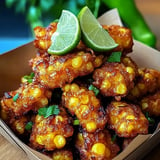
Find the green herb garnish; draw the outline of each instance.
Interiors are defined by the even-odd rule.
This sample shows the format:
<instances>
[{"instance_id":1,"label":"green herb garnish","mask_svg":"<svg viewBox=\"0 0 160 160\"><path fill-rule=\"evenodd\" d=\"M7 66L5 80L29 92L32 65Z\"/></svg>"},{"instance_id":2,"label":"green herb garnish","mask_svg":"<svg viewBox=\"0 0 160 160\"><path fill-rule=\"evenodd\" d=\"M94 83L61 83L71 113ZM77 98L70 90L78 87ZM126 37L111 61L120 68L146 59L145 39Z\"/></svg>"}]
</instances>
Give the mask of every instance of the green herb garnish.
<instances>
[{"instance_id":1,"label":"green herb garnish","mask_svg":"<svg viewBox=\"0 0 160 160\"><path fill-rule=\"evenodd\" d=\"M19 93L15 93L17 94L13 97L13 101L16 102L19 97Z\"/></svg>"},{"instance_id":2,"label":"green herb garnish","mask_svg":"<svg viewBox=\"0 0 160 160\"><path fill-rule=\"evenodd\" d=\"M80 123L78 119L76 119L73 121L73 125L79 125Z\"/></svg>"},{"instance_id":3,"label":"green herb garnish","mask_svg":"<svg viewBox=\"0 0 160 160\"><path fill-rule=\"evenodd\" d=\"M122 52L112 52L112 54L108 57L107 62L120 62L121 60L121 58Z\"/></svg>"},{"instance_id":4,"label":"green herb garnish","mask_svg":"<svg viewBox=\"0 0 160 160\"><path fill-rule=\"evenodd\" d=\"M40 108L38 111L38 113L40 116L44 116L44 118L46 118L52 115L58 115L60 111L59 107L57 106L59 105L50 105L52 106Z\"/></svg>"},{"instance_id":5,"label":"green herb garnish","mask_svg":"<svg viewBox=\"0 0 160 160\"><path fill-rule=\"evenodd\" d=\"M117 134L114 134L111 139L113 143L116 139L117 137Z\"/></svg>"},{"instance_id":6,"label":"green herb garnish","mask_svg":"<svg viewBox=\"0 0 160 160\"><path fill-rule=\"evenodd\" d=\"M95 86L91 84L88 89L93 91L95 94L96 97L99 93L99 89L95 87Z\"/></svg>"},{"instance_id":7,"label":"green herb garnish","mask_svg":"<svg viewBox=\"0 0 160 160\"><path fill-rule=\"evenodd\" d=\"M28 83L32 83L33 79L35 75L34 72L31 72L30 75L26 75L23 77L26 81L27 80Z\"/></svg>"},{"instance_id":8,"label":"green herb garnish","mask_svg":"<svg viewBox=\"0 0 160 160\"><path fill-rule=\"evenodd\" d=\"M154 124L155 122L155 120L154 119L150 117L148 112L147 111L145 115L150 124Z\"/></svg>"},{"instance_id":9,"label":"green herb garnish","mask_svg":"<svg viewBox=\"0 0 160 160\"><path fill-rule=\"evenodd\" d=\"M31 130L33 125L33 122L29 121L31 122L28 122L25 126L26 131L27 130Z\"/></svg>"}]
</instances>

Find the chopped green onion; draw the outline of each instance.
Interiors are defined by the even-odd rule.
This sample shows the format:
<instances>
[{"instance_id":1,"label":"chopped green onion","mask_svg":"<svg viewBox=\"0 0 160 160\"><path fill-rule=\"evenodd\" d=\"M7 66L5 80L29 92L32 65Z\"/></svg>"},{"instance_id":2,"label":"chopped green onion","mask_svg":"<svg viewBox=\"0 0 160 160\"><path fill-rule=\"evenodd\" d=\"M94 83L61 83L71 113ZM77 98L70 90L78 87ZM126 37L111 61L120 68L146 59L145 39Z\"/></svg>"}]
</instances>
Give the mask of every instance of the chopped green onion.
<instances>
[{"instance_id":1,"label":"chopped green onion","mask_svg":"<svg viewBox=\"0 0 160 160\"><path fill-rule=\"evenodd\" d=\"M40 108L38 111L38 113L40 116L44 116L44 118L46 118L52 115L58 115L60 111L59 107L57 106L59 105L50 105L52 106Z\"/></svg>"},{"instance_id":2,"label":"chopped green onion","mask_svg":"<svg viewBox=\"0 0 160 160\"><path fill-rule=\"evenodd\" d=\"M35 75L34 72L31 72L30 75L26 75L22 78L26 79L28 83L32 83L33 79Z\"/></svg>"},{"instance_id":3,"label":"chopped green onion","mask_svg":"<svg viewBox=\"0 0 160 160\"><path fill-rule=\"evenodd\" d=\"M111 139L113 143L116 139L117 137L117 134L114 134Z\"/></svg>"},{"instance_id":4,"label":"chopped green onion","mask_svg":"<svg viewBox=\"0 0 160 160\"><path fill-rule=\"evenodd\" d=\"M33 125L33 122L29 121L31 122L28 122L25 126L26 131L27 130L31 130Z\"/></svg>"},{"instance_id":5,"label":"chopped green onion","mask_svg":"<svg viewBox=\"0 0 160 160\"><path fill-rule=\"evenodd\" d=\"M155 122L155 120L154 119L150 117L148 112L147 111L145 115L150 124L154 124Z\"/></svg>"},{"instance_id":6,"label":"chopped green onion","mask_svg":"<svg viewBox=\"0 0 160 160\"><path fill-rule=\"evenodd\" d=\"M88 89L93 91L95 94L96 97L99 93L99 89L95 87L95 86L91 84Z\"/></svg>"},{"instance_id":7,"label":"chopped green onion","mask_svg":"<svg viewBox=\"0 0 160 160\"><path fill-rule=\"evenodd\" d=\"M112 52L112 54L108 57L107 62L120 62L121 60L121 58L122 52Z\"/></svg>"},{"instance_id":8,"label":"chopped green onion","mask_svg":"<svg viewBox=\"0 0 160 160\"><path fill-rule=\"evenodd\" d=\"M16 102L19 97L19 93L15 93L17 94L13 97L13 101Z\"/></svg>"},{"instance_id":9,"label":"chopped green onion","mask_svg":"<svg viewBox=\"0 0 160 160\"><path fill-rule=\"evenodd\" d=\"M73 125L79 125L80 123L78 119L76 119L73 121Z\"/></svg>"}]
</instances>

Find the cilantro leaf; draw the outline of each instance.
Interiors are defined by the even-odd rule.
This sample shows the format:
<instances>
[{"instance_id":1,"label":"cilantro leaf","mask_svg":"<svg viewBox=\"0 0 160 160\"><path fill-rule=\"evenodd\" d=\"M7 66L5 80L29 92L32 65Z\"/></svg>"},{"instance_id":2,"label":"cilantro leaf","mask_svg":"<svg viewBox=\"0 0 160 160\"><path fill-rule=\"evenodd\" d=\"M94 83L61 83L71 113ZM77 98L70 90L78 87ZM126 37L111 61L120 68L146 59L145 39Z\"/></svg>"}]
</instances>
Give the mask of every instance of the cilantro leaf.
<instances>
[{"instance_id":1,"label":"cilantro leaf","mask_svg":"<svg viewBox=\"0 0 160 160\"><path fill-rule=\"evenodd\" d=\"M122 52L112 52L112 54L108 57L107 62L120 62L121 60L121 58Z\"/></svg>"},{"instance_id":2,"label":"cilantro leaf","mask_svg":"<svg viewBox=\"0 0 160 160\"><path fill-rule=\"evenodd\" d=\"M95 87L95 86L91 84L88 89L93 91L96 97L99 93L99 89Z\"/></svg>"},{"instance_id":3,"label":"cilantro leaf","mask_svg":"<svg viewBox=\"0 0 160 160\"><path fill-rule=\"evenodd\" d=\"M60 111L58 105L50 105L52 106L40 108L38 111L38 113L40 116L44 116L44 118L47 118L52 115L58 115Z\"/></svg>"},{"instance_id":4,"label":"cilantro leaf","mask_svg":"<svg viewBox=\"0 0 160 160\"><path fill-rule=\"evenodd\" d=\"M25 126L26 131L27 130L31 130L33 125L33 122L29 121L31 122L28 122Z\"/></svg>"},{"instance_id":5,"label":"cilantro leaf","mask_svg":"<svg viewBox=\"0 0 160 160\"><path fill-rule=\"evenodd\" d=\"M80 123L78 119L76 119L73 121L73 125L79 125Z\"/></svg>"}]
</instances>

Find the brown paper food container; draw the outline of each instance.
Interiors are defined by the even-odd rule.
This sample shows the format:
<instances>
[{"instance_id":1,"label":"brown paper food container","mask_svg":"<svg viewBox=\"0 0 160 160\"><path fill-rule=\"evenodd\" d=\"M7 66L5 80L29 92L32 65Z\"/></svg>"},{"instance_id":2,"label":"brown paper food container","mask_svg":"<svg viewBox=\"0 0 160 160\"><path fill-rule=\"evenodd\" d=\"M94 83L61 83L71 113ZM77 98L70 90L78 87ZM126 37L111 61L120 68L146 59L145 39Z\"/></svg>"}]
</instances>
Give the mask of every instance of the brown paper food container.
<instances>
[{"instance_id":1,"label":"brown paper food container","mask_svg":"<svg viewBox=\"0 0 160 160\"><path fill-rule=\"evenodd\" d=\"M0 55L0 97L2 97L4 92L14 90L19 87L21 77L25 75L30 73L31 69L28 64L29 59L35 56L36 50L33 45L33 41L29 43L9 52ZM158 144L160 136L160 130L158 126L156 130L153 134L143 135L138 135L127 147L124 151L114 158L114 160L120 160L124 159L129 160L141 159L146 154L154 147ZM146 67L155 69L160 71L160 66L159 62L160 58L160 52L145 45L139 42L135 41L134 42L133 52L129 54L132 58L138 65L140 67ZM0 133L11 143L23 151L27 155L29 159L34 160L51 160L50 158L32 149L21 141L18 138L8 127L0 118ZM101 24L105 24L110 25L115 24L122 25L121 21L118 14L117 9L114 9L108 12L107 12L98 19Z\"/></svg>"}]
</instances>

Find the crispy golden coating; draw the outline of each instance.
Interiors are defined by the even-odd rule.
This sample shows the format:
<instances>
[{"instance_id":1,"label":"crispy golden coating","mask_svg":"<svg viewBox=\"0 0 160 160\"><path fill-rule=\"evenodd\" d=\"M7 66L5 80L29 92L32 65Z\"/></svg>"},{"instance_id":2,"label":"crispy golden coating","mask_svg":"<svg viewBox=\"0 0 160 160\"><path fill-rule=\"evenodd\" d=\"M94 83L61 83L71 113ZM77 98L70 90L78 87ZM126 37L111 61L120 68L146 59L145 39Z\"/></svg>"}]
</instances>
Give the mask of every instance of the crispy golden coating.
<instances>
[{"instance_id":1,"label":"crispy golden coating","mask_svg":"<svg viewBox=\"0 0 160 160\"><path fill-rule=\"evenodd\" d=\"M48 90L41 86L42 85L35 84L29 83L31 84L22 84L17 90L6 93L5 94L2 99L1 101L1 105L2 109L3 110L7 113L8 113L12 114L16 116L20 116L25 114L29 111L31 110L36 111L40 108L46 106L48 103L48 101L51 97L51 91Z\"/></svg>"},{"instance_id":2,"label":"crispy golden coating","mask_svg":"<svg viewBox=\"0 0 160 160\"><path fill-rule=\"evenodd\" d=\"M56 31L57 27L57 23L55 22L51 23L50 24L47 28L46 26L46 28L42 27L39 26L34 28L35 38L34 42L34 46L40 50L47 51L48 47L49 48L51 44L51 38L52 34Z\"/></svg>"},{"instance_id":3,"label":"crispy golden coating","mask_svg":"<svg viewBox=\"0 0 160 160\"><path fill-rule=\"evenodd\" d=\"M79 76L83 76L93 72L93 71L95 67L99 67L102 63L103 56L96 56L89 53L81 52L77 52L79 53L74 53L68 54L64 56L57 56L53 55L44 57L38 56L30 61L30 65L31 65L33 70L35 73L34 81L41 83L44 86L48 88L54 89L55 88L61 87L67 83L71 83L74 79L75 78Z\"/></svg>"},{"instance_id":4,"label":"crispy golden coating","mask_svg":"<svg viewBox=\"0 0 160 160\"><path fill-rule=\"evenodd\" d=\"M134 137L138 134L147 134L148 132L148 121L142 112L139 106L137 106L133 104L128 104L125 102L118 102L115 101L111 102L107 107L106 111L108 118L108 126L109 128L114 130L118 136L123 137L129 138Z\"/></svg>"},{"instance_id":5,"label":"crispy golden coating","mask_svg":"<svg viewBox=\"0 0 160 160\"><path fill-rule=\"evenodd\" d=\"M103 27L108 31L111 36L119 46L114 50L117 51L121 51L125 54L130 52L132 51L133 41L132 34L131 30L125 27L120 26L116 25L106 26L105 24Z\"/></svg>"},{"instance_id":6,"label":"crispy golden coating","mask_svg":"<svg viewBox=\"0 0 160 160\"><path fill-rule=\"evenodd\" d=\"M142 97L146 95L146 94L153 93L158 89L160 88L160 72L156 70L147 68L139 68L138 71L138 77L136 79L135 85L133 89L130 90L132 91L130 91L128 96L126 97L131 100L135 100Z\"/></svg>"},{"instance_id":7,"label":"crispy golden coating","mask_svg":"<svg viewBox=\"0 0 160 160\"><path fill-rule=\"evenodd\" d=\"M72 115L76 115L80 122L80 125L88 132L96 132L94 131L99 130L103 129L107 121L104 110L100 103L100 100L96 98L96 97L93 91L89 91L88 89L81 87L80 88L77 84L73 83L74 84L69 84L65 85L63 89L62 102L63 106L65 106L69 110Z\"/></svg>"},{"instance_id":8,"label":"crispy golden coating","mask_svg":"<svg viewBox=\"0 0 160 160\"><path fill-rule=\"evenodd\" d=\"M64 109L65 108L60 108L60 112L58 115L54 115L47 117L49 118L45 118L42 116L38 115L36 116L32 131L30 138L30 142L32 147L36 149L45 149L49 151L56 149L60 149L64 147L65 146L67 142L67 138L72 136L73 134L73 128L71 124L71 120Z\"/></svg>"},{"instance_id":9,"label":"crispy golden coating","mask_svg":"<svg viewBox=\"0 0 160 160\"><path fill-rule=\"evenodd\" d=\"M119 97L123 97L127 95L130 89L131 90L133 88L134 84L133 80L134 80L136 74L135 72L135 68L133 68L130 66L126 66L122 63L118 63L114 62L111 63L107 62L102 67L95 70L93 76L94 81L93 84L94 85L98 88L99 88L101 93L105 96L112 96L116 98L117 100L121 98L117 98Z\"/></svg>"},{"instance_id":10,"label":"crispy golden coating","mask_svg":"<svg viewBox=\"0 0 160 160\"><path fill-rule=\"evenodd\" d=\"M57 150L53 152L53 154L52 159L55 160L73 160L73 155L71 151L66 149L61 149L63 150Z\"/></svg>"},{"instance_id":11,"label":"crispy golden coating","mask_svg":"<svg viewBox=\"0 0 160 160\"><path fill-rule=\"evenodd\" d=\"M140 104L142 111L147 112L150 114L148 115L159 116L160 116L160 91L157 91L157 92L151 95L149 95L145 97L144 96L140 102Z\"/></svg>"},{"instance_id":12,"label":"crispy golden coating","mask_svg":"<svg viewBox=\"0 0 160 160\"><path fill-rule=\"evenodd\" d=\"M89 133L85 132L81 133L78 133L76 141L76 144L75 144L78 149L80 153L80 156L81 160L110 160L114 158L117 154L119 150L119 148L117 144L111 140L111 136L107 130L101 130L103 131L93 133Z\"/></svg>"}]
</instances>

